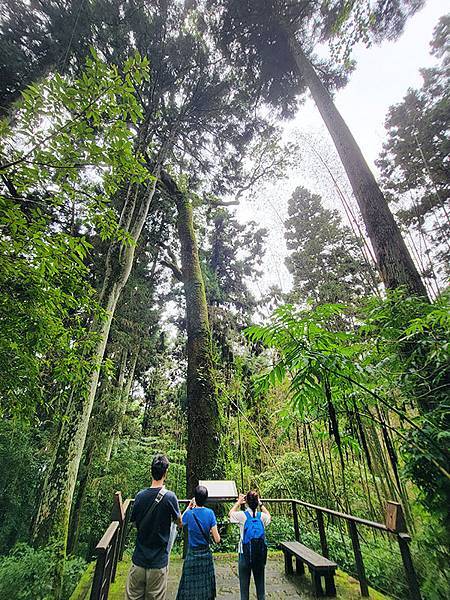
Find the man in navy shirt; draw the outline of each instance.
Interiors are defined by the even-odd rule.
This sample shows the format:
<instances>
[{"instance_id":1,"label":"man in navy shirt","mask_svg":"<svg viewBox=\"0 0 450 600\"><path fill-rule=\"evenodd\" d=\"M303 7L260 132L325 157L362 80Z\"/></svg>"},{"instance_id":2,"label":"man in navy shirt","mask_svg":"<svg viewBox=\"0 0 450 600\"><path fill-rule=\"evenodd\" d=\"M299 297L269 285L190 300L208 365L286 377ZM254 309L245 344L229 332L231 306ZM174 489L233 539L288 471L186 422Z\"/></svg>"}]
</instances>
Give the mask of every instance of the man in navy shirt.
<instances>
[{"instance_id":1,"label":"man in navy shirt","mask_svg":"<svg viewBox=\"0 0 450 600\"><path fill-rule=\"evenodd\" d=\"M126 600L165 600L166 596L170 537L172 523L176 522L180 528L182 524L178 501L174 493L165 489L164 483L169 465L167 457L163 455L156 455L153 460L151 469L152 475L152 482L151 487L141 490L136 496L131 517L131 521L135 522L138 531L135 548L132 558L132 565L128 576L125 596Z\"/></svg>"}]
</instances>

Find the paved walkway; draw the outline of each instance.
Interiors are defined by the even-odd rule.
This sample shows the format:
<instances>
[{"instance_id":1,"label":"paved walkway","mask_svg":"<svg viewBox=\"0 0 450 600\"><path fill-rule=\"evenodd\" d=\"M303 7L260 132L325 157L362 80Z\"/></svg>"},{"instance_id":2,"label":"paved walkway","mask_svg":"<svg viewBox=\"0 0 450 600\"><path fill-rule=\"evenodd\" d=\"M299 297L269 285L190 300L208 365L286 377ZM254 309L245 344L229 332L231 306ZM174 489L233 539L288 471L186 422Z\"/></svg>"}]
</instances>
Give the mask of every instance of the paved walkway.
<instances>
[{"instance_id":1,"label":"paved walkway","mask_svg":"<svg viewBox=\"0 0 450 600\"><path fill-rule=\"evenodd\" d=\"M266 567L266 600L279 599L277 600L294 598L298 600L309 600L313 597L306 586L297 586L293 578L287 578L284 574L283 558L278 556L271 558ZM228 556L223 558L219 556L215 559L216 578L217 586L217 600L239 600L239 584L237 568L237 559L233 556ZM166 600L175 600L179 581L181 573L182 565L179 561L172 561L171 569L169 577L168 595ZM256 599L254 584L252 581L250 599Z\"/></svg>"},{"instance_id":2,"label":"paved walkway","mask_svg":"<svg viewBox=\"0 0 450 600\"><path fill-rule=\"evenodd\" d=\"M266 600L287 600L291 599L302 600L314 600L308 573L305 577L284 575L284 562L281 553L271 553L266 568ZM215 554L215 561L217 588L217 600L239 600L239 584L237 572L237 561L235 555L221 554ZM356 580L343 573L338 571L336 576L337 596L338 600L360 600L359 585ZM126 579L130 562L125 560L118 564L116 580L111 586L108 600L123 600ZM167 600L175 600L182 569L182 560L176 557L172 557L170 567ZM70 600L88 600L90 587L94 567L93 563ZM371 600L390 600L386 597L371 589L370 594ZM256 600L253 581L252 581L250 599Z\"/></svg>"}]
</instances>

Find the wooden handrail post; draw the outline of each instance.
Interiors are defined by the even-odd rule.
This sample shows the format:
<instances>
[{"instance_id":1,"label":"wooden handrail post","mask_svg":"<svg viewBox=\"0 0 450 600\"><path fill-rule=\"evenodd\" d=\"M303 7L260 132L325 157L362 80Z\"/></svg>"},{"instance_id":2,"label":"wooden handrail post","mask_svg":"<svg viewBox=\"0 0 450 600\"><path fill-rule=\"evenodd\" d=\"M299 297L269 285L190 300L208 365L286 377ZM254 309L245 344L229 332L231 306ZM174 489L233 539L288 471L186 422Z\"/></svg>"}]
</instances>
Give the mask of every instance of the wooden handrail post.
<instances>
[{"instance_id":1,"label":"wooden handrail post","mask_svg":"<svg viewBox=\"0 0 450 600\"><path fill-rule=\"evenodd\" d=\"M124 514L122 498L121 492L117 491L114 495L114 499L113 504L111 515L111 521L118 521L121 525L124 519Z\"/></svg>"},{"instance_id":2,"label":"wooden handrail post","mask_svg":"<svg viewBox=\"0 0 450 600\"><path fill-rule=\"evenodd\" d=\"M102 584L102 588L100 596L100 600L108 600L109 589L112 579L113 575L114 559L114 538L111 540L112 544L107 548L106 555L105 567L104 576Z\"/></svg>"},{"instance_id":3,"label":"wooden handrail post","mask_svg":"<svg viewBox=\"0 0 450 600\"><path fill-rule=\"evenodd\" d=\"M324 522L323 514L321 510L316 510L318 527L319 531L321 547L322 554L325 558L329 558L329 553Z\"/></svg>"},{"instance_id":4,"label":"wooden handrail post","mask_svg":"<svg viewBox=\"0 0 450 600\"><path fill-rule=\"evenodd\" d=\"M422 600L420 589L410 551L409 544L411 540L410 536L406 533L399 533L397 536L408 585L411 600Z\"/></svg>"},{"instance_id":5,"label":"wooden handrail post","mask_svg":"<svg viewBox=\"0 0 450 600\"><path fill-rule=\"evenodd\" d=\"M292 507L293 517L294 527L295 539L296 541L300 541L300 532L298 514L298 510L296 502L292 502Z\"/></svg>"},{"instance_id":6,"label":"wooden handrail post","mask_svg":"<svg viewBox=\"0 0 450 600\"><path fill-rule=\"evenodd\" d=\"M97 545L96 550L97 559L93 582L91 590L90 600L107 600L109 587L113 575L114 563L117 552L117 541L119 537L120 525L118 521L113 521L109 526L105 533Z\"/></svg>"},{"instance_id":7,"label":"wooden handrail post","mask_svg":"<svg viewBox=\"0 0 450 600\"><path fill-rule=\"evenodd\" d=\"M392 501L387 501L386 505L385 522L386 526L390 531L397 532L406 532L406 522L402 505L400 503Z\"/></svg>"},{"instance_id":8,"label":"wooden handrail post","mask_svg":"<svg viewBox=\"0 0 450 600\"><path fill-rule=\"evenodd\" d=\"M183 527L182 532L183 539L182 546L182 558L185 559L187 554L189 541L188 538L188 531L187 527Z\"/></svg>"},{"instance_id":9,"label":"wooden handrail post","mask_svg":"<svg viewBox=\"0 0 450 600\"><path fill-rule=\"evenodd\" d=\"M130 520L132 511L133 501L129 499L126 499L123 505L124 515L124 520L122 525L122 529L120 539L119 553L118 560L122 562L123 558L124 552L128 534L129 532Z\"/></svg>"},{"instance_id":10,"label":"wooden handrail post","mask_svg":"<svg viewBox=\"0 0 450 600\"><path fill-rule=\"evenodd\" d=\"M402 505L398 502L388 501L386 507L386 515L385 522L388 529L397 535L400 551L407 581L411 600L421 600L421 594L420 589L410 551L409 544L411 540L406 527L406 521Z\"/></svg>"},{"instance_id":11,"label":"wooden handrail post","mask_svg":"<svg viewBox=\"0 0 450 600\"><path fill-rule=\"evenodd\" d=\"M111 546L111 581L114 582L119 558L121 535L123 531L123 522L119 529L117 529L112 541Z\"/></svg>"},{"instance_id":12,"label":"wooden handrail post","mask_svg":"<svg viewBox=\"0 0 450 600\"><path fill-rule=\"evenodd\" d=\"M117 491L114 496L113 506L111 516L112 522L117 521L119 525L112 541L112 553L111 560L112 558L111 571L111 581L115 582L115 577L122 539L124 532L124 524L125 518L124 509L121 492Z\"/></svg>"},{"instance_id":13,"label":"wooden handrail post","mask_svg":"<svg viewBox=\"0 0 450 600\"><path fill-rule=\"evenodd\" d=\"M348 522L350 537L351 537L357 572L360 585L361 595L363 597L369 597L369 593L368 584L365 571L359 540L357 528L356 524L353 520L349 520Z\"/></svg>"},{"instance_id":14,"label":"wooden handrail post","mask_svg":"<svg viewBox=\"0 0 450 600\"><path fill-rule=\"evenodd\" d=\"M90 596L90 600L99 600L103 584L105 565L106 554L103 549L96 552L97 554L96 564Z\"/></svg>"}]
</instances>

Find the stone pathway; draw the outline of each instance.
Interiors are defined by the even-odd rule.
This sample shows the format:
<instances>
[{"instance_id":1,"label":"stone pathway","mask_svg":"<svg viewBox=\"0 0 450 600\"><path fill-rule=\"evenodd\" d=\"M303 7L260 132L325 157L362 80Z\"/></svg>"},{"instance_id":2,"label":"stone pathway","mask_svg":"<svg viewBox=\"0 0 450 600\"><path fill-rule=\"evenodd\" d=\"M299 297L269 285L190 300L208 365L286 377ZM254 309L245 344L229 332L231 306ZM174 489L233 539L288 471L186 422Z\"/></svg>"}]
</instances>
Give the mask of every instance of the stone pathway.
<instances>
[{"instance_id":1,"label":"stone pathway","mask_svg":"<svg viewBox=\"0 0 450 600\"><path fill-rule=\"evenodd\" d=\"M302 600L314 600L309 574L303 577L285 575L283 557L281 553L270 553L266 569L266 600L287 600L291 599ZM215 554L215 561L217 588L217 600L239 600L239 586L236 555L226 554ZM360 600L359 585L357 581L339 570L336 575L337 600ZM109 594L109 600L123 600L126 579L130 564L129 559L123 561L118 564L115 582L111 586ZM167 600L175 600L182 569L182 560L178 557L172 557L170 567ZM91 563L70 600L88 600L93 575L94 563ZM389 600L389 598L371 589L370 594L371 600ZM256 600L256 595L252 581L250 599Z\"/></svg>"},{"instance_id":2,"label":"stone pathway","mask_svg":"<svg viewBox=\"0 0 450 600\"><path fill-rule=\"evenodd\" d=\"M285 599L310 600L313 596L307 582L307 577L301 585L298 577L285 577L284 572L284 565L282 556L273 556L266 566L266 600ZM217 600L239 600L239 584L236 557L227 555L226 557L218 556L215 560L217 591ZM175 600L182 567L181 561L172 561L169 576L169 582L167 600ZM250 599L255 600L256 596L253 582L252 580Z\"/></svg>"}]
</instances>

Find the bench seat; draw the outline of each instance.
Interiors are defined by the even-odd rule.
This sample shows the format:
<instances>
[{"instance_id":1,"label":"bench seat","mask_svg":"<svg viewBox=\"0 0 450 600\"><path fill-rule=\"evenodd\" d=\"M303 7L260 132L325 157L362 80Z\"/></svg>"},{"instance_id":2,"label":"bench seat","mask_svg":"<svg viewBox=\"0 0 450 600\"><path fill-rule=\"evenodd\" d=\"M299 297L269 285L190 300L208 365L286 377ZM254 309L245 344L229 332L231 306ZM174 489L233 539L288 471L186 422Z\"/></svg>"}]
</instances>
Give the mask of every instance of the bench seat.
<instances>
[{"instance_id":1,"label":"bench seat","mask_svg":"<svg viewBox=\"0 0 450 600\"><path fill-rule=\"evenodd\" d=\"M286 574L293 574L292 557L296 558L296 573L302 576L305 572L304 567L305 563L311 572L314 589L316 596L324 596L321 580L324 576L325 584L325 592L327 596L336 596L336 589L334 579L337 564L322 556L299 542L282 542L278 545L284 554Z\"/></svg>"}]
</instances>

